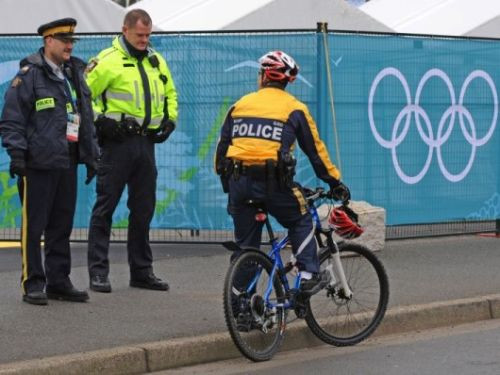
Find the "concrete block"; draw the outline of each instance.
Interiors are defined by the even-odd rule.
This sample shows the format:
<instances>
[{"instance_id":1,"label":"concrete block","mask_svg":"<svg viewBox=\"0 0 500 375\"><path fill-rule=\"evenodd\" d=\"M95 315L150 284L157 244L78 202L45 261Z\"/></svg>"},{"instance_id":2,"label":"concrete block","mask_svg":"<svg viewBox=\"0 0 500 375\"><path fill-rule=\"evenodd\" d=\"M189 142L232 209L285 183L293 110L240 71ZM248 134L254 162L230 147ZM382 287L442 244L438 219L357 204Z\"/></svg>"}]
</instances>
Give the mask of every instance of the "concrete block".
<instances>
[{"instance_id":1,"label":"concrete block","mask_svg":"<svg viewBox=\"0 0 500 375\"><path fill-rule=\"evenodd\" d=\"M377 251L382 250L385 246L385 236L386 230L385 225L386 213L385 208L374 206L365 201L351 201L349 206L354 212L358 214L359 220L359 224L364 228L364 233L358 238L349 241L363 245L373 251ZM318 213L324 227L328 226L327 222L329 213L333 205L323 204L318 208ZM335 240L340 240L340 236L334 235Z\"/></svg>"}]
</instances>

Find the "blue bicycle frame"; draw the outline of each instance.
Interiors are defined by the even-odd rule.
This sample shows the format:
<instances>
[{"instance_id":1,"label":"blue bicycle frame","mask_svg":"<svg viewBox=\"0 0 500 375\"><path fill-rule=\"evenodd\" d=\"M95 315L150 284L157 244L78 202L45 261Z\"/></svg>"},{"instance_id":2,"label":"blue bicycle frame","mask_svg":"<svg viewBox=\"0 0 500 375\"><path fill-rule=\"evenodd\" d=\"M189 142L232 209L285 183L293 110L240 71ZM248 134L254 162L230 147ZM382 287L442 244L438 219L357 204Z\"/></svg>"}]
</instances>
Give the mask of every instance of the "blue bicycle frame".
<instances>
[{"instance_id":1,"label":"blue bicycle frame","mask_svg":"<svg viewBox=\"0 0 500 375\"><path fill-rule=\"evenodd\" d=\"M267 212L265 223L270 239L270 243L272 247L268 255L273 262L273 266L264 296L266 307L271 308L281 307L287 309L293 307L293 304L288 300L284 303L277 303L277 304L270 302L269 298L273 288L273 282L276 272L285 268L280 253L281 249L285 247L289 240L288 234L279 241L278 241L273 232ZM312 203L308 205L308 209L314 221L315 228L320 228L321 224L317 210L314 204ZM252 295L251 291L255 286L261 275L262 269L260 269L252 281L247 289L247 294ZM286 292L290 291L288 280L284 273L280 273L280 278ZM295 279L294 284L295 289L299 289L300 279L300 275L298 274Z\"/></svg>"}]
</instances>

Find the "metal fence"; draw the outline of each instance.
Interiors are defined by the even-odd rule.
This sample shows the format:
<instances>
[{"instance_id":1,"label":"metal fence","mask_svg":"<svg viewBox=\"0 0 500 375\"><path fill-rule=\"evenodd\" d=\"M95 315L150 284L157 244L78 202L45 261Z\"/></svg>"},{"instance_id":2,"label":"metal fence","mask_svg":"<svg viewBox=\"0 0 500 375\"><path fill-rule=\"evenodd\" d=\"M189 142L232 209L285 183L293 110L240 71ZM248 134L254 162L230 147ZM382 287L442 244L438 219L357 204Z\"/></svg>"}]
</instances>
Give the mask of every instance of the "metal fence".
<instances>
[{"instance_id":1,"label":"metal fence","mask_svg":"<svg viewBox=\"0 0 500 375\"><path fill-rule=\"evenodd\" d=\"M308 105L335 164L341 167L344 181L351 187L353 198L387 209L388 238L467 232L496 231L500 215L500 136L497 128L500 40L328 31L320 28L308 30L163 33L153 34L152 43L167 59L179 94L180 115L177 130L169 140L156 148L158 171L157 205L151 232L151 241L184 242L220 242L232 237L232 222L226 211L226 198L213 171L212 160L220 126L229 107L240 97L256 88L257 58L269 50L281 49L293 56L300 65L300 78L289 87L291 92ZM2 148L0 155L0 239L19 239L20 209L15 183L8 175L8 156ZM0 106L3 107L3 95L18 68L19 59L37 50L42 43L38 36L0 36ZM84 171L82 167L73 235L74 240L85 240L91 211L95 197L95 185L83 185ZM110 45L113 35L83 35L73 53L87 60ZM125 240L128 222L125 193L114 215L113 240ZM299 150L297 178L303 185L314 186L322 184L313 174L305 156Z\"/></svg>"}]
</instances>

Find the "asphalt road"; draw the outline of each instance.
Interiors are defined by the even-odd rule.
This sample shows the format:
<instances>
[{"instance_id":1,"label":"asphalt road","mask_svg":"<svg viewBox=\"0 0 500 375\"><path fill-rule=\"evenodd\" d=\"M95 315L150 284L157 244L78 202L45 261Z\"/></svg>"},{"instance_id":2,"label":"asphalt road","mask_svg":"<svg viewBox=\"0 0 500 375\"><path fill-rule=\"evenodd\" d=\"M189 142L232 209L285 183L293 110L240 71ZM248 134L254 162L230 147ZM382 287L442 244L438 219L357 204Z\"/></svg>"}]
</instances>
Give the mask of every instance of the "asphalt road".
<instances>
[{"instance_id":1,"label":"asphalt road","mask_svg":"<svg viewBox=\"0 0 500 375\"><path fill-rule=\"evenodd\" d=\"M153 373L157 375L215 374L217 375L240 374L278 375L282 374L291 375L313 374L318 375L355 375L359 374L372 375L478 375L498 375L500 371L500 358L499 354L500 338L500 319L451 327L441 328L371 339L354 347L336 348L328 346L278 353L271 361L260 363L253 363L243 358L158 372Z\"/></svg>"},{"instance_id":2,"label":"asphalt road","mask_svg":"<svg viewBox=\"0 0 500 375\"><path fill-rule=\"evenodd\" d=\"M50 301L49 306L34 306L21 302L20 278L20 258L18 249L0 249L0 363L128 345L226 331L222 309L222 291L229 255L220 245L154 245L155 273L170 280L171 288L170 292L147 291L128 287L129 275L125 245L112 245L110 278L113 288L112 294L90 293L90 301L84 304L55 301ZM500 239L475 236L461 236L427 239L390 241L379 255L387 268L391 287L390 307L479 296L500 293ZM88 287L85 244L74 244L73 249L73 265L72 280L77 287Z\"/></svg>"}]
</instances>

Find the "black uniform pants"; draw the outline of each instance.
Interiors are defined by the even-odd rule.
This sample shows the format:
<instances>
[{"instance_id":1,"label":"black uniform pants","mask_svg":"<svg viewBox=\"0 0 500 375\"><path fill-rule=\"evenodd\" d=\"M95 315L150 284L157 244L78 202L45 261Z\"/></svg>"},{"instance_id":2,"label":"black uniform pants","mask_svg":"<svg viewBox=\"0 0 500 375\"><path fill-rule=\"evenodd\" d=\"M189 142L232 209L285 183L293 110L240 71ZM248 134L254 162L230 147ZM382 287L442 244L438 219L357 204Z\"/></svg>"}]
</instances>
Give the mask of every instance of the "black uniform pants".
<instances>
[{"instance_id":1,"label":"black uniform pants","mask_svg":"<svg viewBox=\"0 0 500 375\"><path fill-rule=\"evenodd\" d=\"M265 202L269 213L284 227L288 230L289 236L293 251L296 256L298 269L314 273L319 272L319 263L317 253L317 244L314 235L313 219L308 211L305 199L299 185L282 190L267 191L267 183L263 180L259 181L249 176L241 175L236 181L233 177L229 177L229 196L228 211L232 216L235 228L235 239L240 248L253 248L257 249L260 247L263 223L255 221L256 208L244 204L248 199L261 200Z\"/></svg>"},{"instance_id":2,"label":"black uniform pants","mask_svg":"<svg viewBox=\"0 0 500 375\"><path fill-rule=\"evenodd\" d=\"M127 205L129 209L127 250L131 276L138 279L143 278L152 271L152 253L149 242L149 227L154 213L156 198L156 185L157 171L155 163L154 144L148 137L136 135L127 137L122 143L107 140L102 147L102 154L97 173L97 183L96 188L97 196L90 222L88 245L88 267L90 277L98 275L106 277L109 273L109 262L108 253L113 214L119 202L125 186L129 187Z\"/></svg>"},{"instance_id":3,"label":"black uniform pants","mask_svg":"<svg viewBox=\"0 0 500 375\"><path fill-rule=\"evenodd\" d=\"M27 169L25 177L18 179L18 187L22 203L21 247L22 253L22 274L21 283L24 293L36 291L43 291L46 284L63 287L72 286L69 277L71 266L70 243L69 239L71 234L76 203L77 183L77 167L74 163L69 169L51 170ZM44 234L45 272L42 265L41 244L42 233Z\"/></svg>"}]
</instances>

